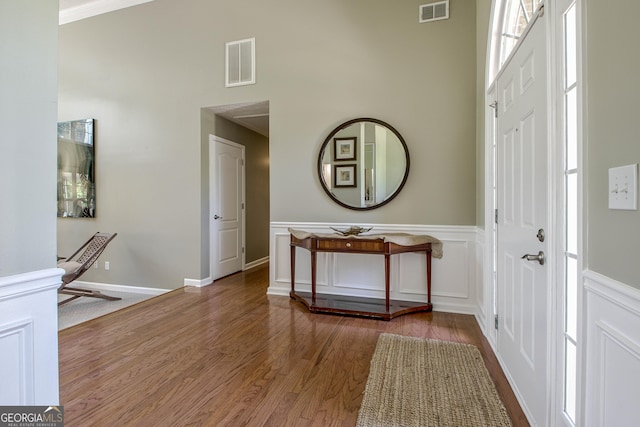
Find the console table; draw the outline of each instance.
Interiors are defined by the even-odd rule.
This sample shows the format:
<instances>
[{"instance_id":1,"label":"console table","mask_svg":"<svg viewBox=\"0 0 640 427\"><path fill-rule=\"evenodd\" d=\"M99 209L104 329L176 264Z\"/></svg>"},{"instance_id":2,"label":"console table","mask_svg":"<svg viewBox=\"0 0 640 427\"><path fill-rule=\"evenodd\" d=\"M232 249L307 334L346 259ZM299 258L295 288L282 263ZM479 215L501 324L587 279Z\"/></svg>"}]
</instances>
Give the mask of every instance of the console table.
<instances>
[{"instance_id":1,"label":"console table","mask_svg":"<svg viewBox=\"0 0 640 427\"><path fill-rule=\"evenodd\" d=\"M436 238L429 236L418 236L401 233L383 234L364 236L343 236L339 234L315 234L290 229L291 237L290 245L291 255L291 286L290 297L306 306L310 312L355 316L386 320L408 313L432 310L431 295L431 256L442 257L442 243ZM385 269L385 299L368 298L316 293L316 261L318 252L324 252L384 255ZM390 300L390 256L408 252L424 252L426 265L427 303L394 300ZM301 292L295 290L295 257L297 247L309 250L311 255L311 292Z\"/></svg>"}]
</instances>

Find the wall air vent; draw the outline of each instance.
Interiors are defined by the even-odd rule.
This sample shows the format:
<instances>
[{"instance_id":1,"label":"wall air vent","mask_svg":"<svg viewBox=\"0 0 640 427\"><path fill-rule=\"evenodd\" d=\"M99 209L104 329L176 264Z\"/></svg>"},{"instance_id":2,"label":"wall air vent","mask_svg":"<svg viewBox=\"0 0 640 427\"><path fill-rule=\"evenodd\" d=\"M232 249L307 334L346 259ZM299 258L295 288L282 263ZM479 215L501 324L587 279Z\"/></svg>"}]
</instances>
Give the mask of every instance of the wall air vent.
<instances>
[{"instance_id":1,"label":"wall air vent","mask_svg":"<svg viewBox=\"0 0 640 427\"><path fill-rule=\"evenodd\" d=\"M226 43L226 87L230 87L253 84L256 84L255 69L255 38L250 38Z\"/></svg>"},{"instance_id":2,"label":"wall air vent","mask_svg":"<svg viewBox=\"0 0 640 427\"><path fill-rule=\"evenodd\" d=\"M423 23L447 19L449 18L449 0L444 0L446 1L442 1L429 4L419 5L419 22Z\"/></svg>"}]
</instances>

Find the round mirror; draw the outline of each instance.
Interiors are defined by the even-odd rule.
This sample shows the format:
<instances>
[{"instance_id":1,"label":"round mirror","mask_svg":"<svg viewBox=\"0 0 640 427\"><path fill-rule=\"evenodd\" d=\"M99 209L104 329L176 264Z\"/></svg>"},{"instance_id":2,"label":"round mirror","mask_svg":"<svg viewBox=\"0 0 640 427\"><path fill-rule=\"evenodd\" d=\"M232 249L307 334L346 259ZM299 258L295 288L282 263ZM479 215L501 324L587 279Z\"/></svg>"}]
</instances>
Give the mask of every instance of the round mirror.
<instances>
[{"instance_id":1,"label":"round mirror","mask_svg":"<svg viewBox=\"0 0 640 427\"><path fill-rule=\"evenodd\" d=\"M400 192L408 177L410 161L407 146L401 135L390 125L380 120L369 118L359 118L343 123L331 132L322 145L318 159L318 172L320 181L326 193L337 203L350 209L359 210L367 210L379 207L389 202Z\"/></svg>"}]
</instances>

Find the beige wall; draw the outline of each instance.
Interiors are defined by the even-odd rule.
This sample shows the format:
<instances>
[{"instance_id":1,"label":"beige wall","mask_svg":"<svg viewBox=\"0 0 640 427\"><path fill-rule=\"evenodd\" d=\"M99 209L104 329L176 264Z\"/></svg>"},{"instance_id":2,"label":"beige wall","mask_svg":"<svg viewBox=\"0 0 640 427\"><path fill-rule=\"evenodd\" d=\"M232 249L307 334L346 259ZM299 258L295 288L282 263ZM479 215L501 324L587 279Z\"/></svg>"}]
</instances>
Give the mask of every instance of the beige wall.
<instances>
[{"instance_id":1,"label":"beige wall","mask_svg":"<svg viewBox=\"0 0 640 427\"><path fill-rule=\"evenodd\" d=\"M56 228L55 223L56 201L56 155L57 151L56 134L57 98L57 1L43 0L3 0L0 5L0 87L0 171L0 277L56 267Z\"/></svg>"},{"instance_id":2,"label":"beige wall","mask_svg":"<svg viewBox=\"0 0 640 427\"><path fill-rule=\"evenodd\" d=\"M355 1L330 0L321 2L280 0L266 2L189 0L185 1L158 0L149 3L60 26L60 121L93 116L97 121L97 218L93 220L59 220L59 247L66 252L76 247L94 231L115 231L120 234L101 259L111 261L111 271L91 271L87 279L101 282L169 288L181 286L184 278L203 279L207 231L203 229L205 174L201 145L201 107L270 100L270 221L327 221L361 223L472 225L476 224L476 1L451 1L450 20L418 25L418 1L359 0ZM325 136L342 121L364 116L385 120L405 137L411 156L411 173L402 193L390 204L374 211L354 212L334 204L322 191L316 172L317 155ZM256 36L258 84L228 89L224 87L224 42Z\"/></svg>"},{"instance_id":3,"label":"beige wall","mask_svg":"<svg viewBox=\"0 0 640 427\"><path fill-rule=\"evenodd\" d=\"M313 19L288 18L290 33L299 35L295 46L301 53L290 58L285 56L285 73L278 81L289 81L271 99L272 124L271 145L272 173L272 221L316 221L364 223L433 224L475 225L475 1L451 2L451 19L427 24L417 23L418 1L385 2L381 1L335 1L313 6ZM411 170L405 188L392 203L373 211L353 212L334 203L323 193L316 171L317 154L324 139L337 125L349 119L369 116L383 120L395 127L406 140L411 157ZM300 102L278 102L297 95L301 95ZM278 36L279 43L284 46L293 42ZM298 202L304 194L304 203Z\"/></svg>"},{"instance_id":4,"label":"beige wall","mask_svg":"<svg viewBox=\"0 0 640 427\"><path fill-rule=\"evenodd\" d=\"M585 139L586 147L584 207L585 224L584 238L587 255L585 267L640 289L640 270L638 263L640 252L640 211L608 210L608 168L640 163L640 131L638 126L640 91L637 72L640 68L640 52L638 45L637 18L640 14L640 2L633 0L619 0L608 2L585 0L586 12L585 33L586 39L585 78L586 98Z\"/></svg>"}]
</instances>

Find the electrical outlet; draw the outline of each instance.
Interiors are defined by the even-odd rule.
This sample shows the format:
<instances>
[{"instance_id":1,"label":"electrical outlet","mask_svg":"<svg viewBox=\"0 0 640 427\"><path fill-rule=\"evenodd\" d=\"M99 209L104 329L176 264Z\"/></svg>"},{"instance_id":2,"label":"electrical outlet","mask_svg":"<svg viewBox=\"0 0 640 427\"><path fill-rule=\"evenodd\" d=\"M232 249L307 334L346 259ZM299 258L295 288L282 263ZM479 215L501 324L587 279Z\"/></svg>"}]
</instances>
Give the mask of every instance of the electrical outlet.
<instances>
[{"instance_id":1,"label":"electrical outlet","mask_svg":"<svg viewBox=\"0 0 640 427\"><path fill-rule=\"evenodd\" d=\"M95 261L93 265L94 269L98 269L99 268L98 261Z\"/></svg>"},{"instance_id":2,"label":"electrical outlet","mask_svg":"<svg viewBox=\"0 0 640 427\"><path fill-rule=\"evenodd\" d=\"M608 205L609 209L624 210L637 210L637 197L638 175L638 164L618 167L609 169L609 201Z\"/></svg>"},{"instance_id":3,"label":"electrical outlet","mask_svg":"<svg viewBox=\"0 0 640 427\"><path fill-rule=\"evenodd\" d=\"M110 268L110 263L109 261L105 261L104 266L105 264L105 270L109 270Z\"/></svg>"}]
</instances>

